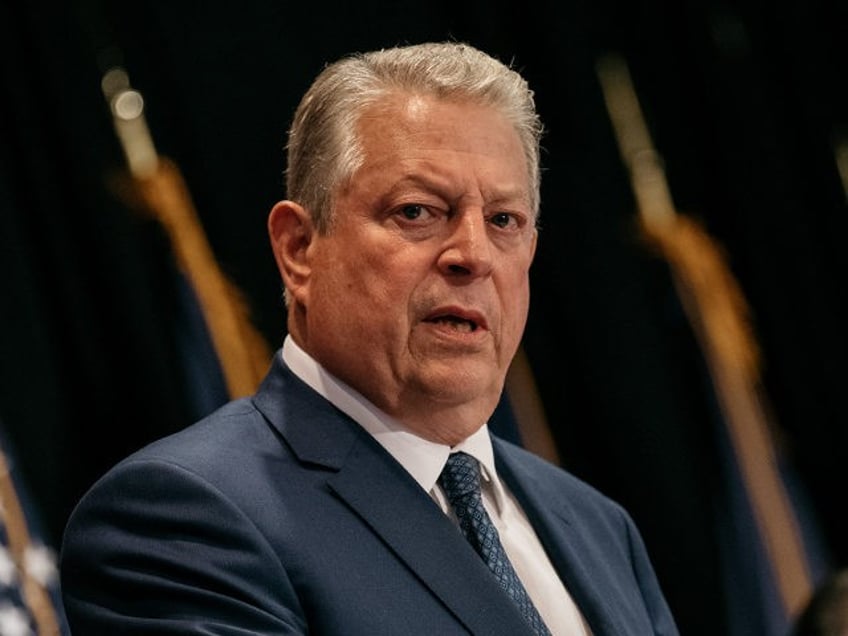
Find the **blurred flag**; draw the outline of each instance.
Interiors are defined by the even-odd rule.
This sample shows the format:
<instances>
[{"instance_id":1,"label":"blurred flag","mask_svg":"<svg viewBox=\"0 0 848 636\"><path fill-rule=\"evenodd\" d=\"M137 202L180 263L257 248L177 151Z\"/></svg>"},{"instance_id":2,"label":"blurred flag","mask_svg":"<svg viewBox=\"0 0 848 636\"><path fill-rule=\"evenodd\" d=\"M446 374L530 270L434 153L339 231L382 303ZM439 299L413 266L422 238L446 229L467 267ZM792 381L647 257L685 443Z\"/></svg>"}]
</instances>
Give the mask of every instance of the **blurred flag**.
<instances>
[{"instance_id":1,"label":"blurred flag","mask_svg":"<svg viewBox=\"0 0 848 636\"><path fill-rule=\"evenodd\" d=\"M267 343L251 323L246 304L237 289L227 278L216 261L179 170L173 162L158 156L145 122L143 98L139 92L132 89L125 71L116 67L103 77L103 91L111 110L116 131L127 159L130 176L124 194L131 204L141 207L159 221L165 229L184 280L180 282L183 315L177 327L186 378L195 415L202 416L228 400L253 394L267 371L272 355Z\"/></svg>"},{"instance_id":2,"label":"blurred flag","mask_svg":"<svg viewBox=\"0 0 848 636\"><path fill-rule=\"evenodd\" d=\"M722 251L699 224L675 211L659 156L653 145L624 61L612 55L598 63L598 72L607 106L624 163L628 166L644 235L668 262L676 289L706 363L719 425L716 430L725 500L718 502L716 529L721 551L729 633L735 635L784 636L812 594L816 569L820 569L822 549L789 468L782 459L774 442L774 423L768 416L759 376L759 355L744 297L727 265Z\"/></svg>"}]
</instances>

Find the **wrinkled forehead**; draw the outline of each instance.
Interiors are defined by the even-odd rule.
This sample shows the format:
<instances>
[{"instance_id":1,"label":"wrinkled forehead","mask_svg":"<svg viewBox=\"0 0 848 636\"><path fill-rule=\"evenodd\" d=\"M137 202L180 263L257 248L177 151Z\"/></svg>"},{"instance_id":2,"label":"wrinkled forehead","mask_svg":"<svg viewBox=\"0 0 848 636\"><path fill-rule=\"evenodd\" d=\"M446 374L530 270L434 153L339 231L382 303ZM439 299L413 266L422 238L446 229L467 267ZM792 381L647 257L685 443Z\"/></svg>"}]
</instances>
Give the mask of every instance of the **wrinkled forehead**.
<instances>
[{"instance_id":1,"label":"wrinkled forehead","mask_svg":"<svg viewBox=\"0 0 848 636\"><path fill-rule=\"evenodd\" d=\"M478 132L475 142L485 141L485 146L490 153L516 163L523 178L516 176L529 201L534 205L534 180L521 131L500 109L483 100L460 96L442 97L424 93L393 90L360 109L354 126L352 144L355 150L348 178L352 177L364 162L379 162L398 144L409 143L410 139L420 139L429 143L449 146L466 137L470 129Z\"/></svg>"}]
</instances>

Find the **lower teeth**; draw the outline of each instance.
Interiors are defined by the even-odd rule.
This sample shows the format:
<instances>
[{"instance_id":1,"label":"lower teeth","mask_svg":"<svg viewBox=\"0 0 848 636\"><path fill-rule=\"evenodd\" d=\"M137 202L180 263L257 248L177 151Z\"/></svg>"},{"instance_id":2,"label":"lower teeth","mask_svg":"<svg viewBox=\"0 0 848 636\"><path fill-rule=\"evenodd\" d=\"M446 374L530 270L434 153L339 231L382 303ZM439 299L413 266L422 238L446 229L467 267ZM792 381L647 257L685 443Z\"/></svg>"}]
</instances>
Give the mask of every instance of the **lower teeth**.
<instances>
[{"instance_id":1,"label":"lower teeth","mask_svg":"<svg viewBox=\"0 0 848 636\"><path fill-rule=\"evenodd\" d=\"M451 327L456 330L464 332L469 332L473 331L471 324L465 321L449 320L441 320L440 323Z\"/></svg>"}]
</instances>

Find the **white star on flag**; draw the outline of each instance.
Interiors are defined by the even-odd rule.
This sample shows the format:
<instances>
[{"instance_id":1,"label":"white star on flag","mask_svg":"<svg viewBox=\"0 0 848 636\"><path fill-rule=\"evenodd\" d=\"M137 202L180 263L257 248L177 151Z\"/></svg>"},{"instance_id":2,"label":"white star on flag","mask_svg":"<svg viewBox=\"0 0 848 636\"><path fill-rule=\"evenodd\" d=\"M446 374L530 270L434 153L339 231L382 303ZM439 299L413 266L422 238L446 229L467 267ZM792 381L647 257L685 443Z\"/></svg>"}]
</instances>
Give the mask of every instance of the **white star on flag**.
<instances>
[{"instance_id":1,"label":"white star on flag","mask_svg":"<svg viewBox=\"0 0 848 636\"><path fill-rule=\"evenodd\" d=\"M33 632L29 624L27 614L21 609L8 603L0 604L0 636L33 636Z\"/></svg>"},{"instance_id":2,"label":"white star on flag","mask_svg":"<svg viewBox=\"0 0 848 636\"><path fill-rule=\"evenodd\" d=\"M48 587L56 581L58 574L55 555L51 549L46 546L38 544L32 544L25 549L24 556L24 566L29 576L36 581L43 587Z\"/></svg>"},{"instance_id":3,"label":"white star on flag","mask_svg":"<svg viewBox=\"0 0 848 636\"><path fill-rule=\"evenodd\" d=\"M3 546L0 546L0 585L6 587L10 587L14 584L16 577L16 566L7 548Z\"/></svg>"}]
</instances>

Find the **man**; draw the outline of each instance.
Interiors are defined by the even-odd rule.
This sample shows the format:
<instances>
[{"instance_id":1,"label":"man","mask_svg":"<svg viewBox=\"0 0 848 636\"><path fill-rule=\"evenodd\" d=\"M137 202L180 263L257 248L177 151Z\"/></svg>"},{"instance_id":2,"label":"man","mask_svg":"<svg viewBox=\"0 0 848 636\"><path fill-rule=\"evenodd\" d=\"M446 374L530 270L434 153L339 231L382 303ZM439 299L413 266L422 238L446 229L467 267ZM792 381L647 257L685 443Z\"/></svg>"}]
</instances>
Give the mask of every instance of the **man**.
<instances>
[{"instance_id":1,"label":"man","mask_svg":"<svg viewBox=\"0 0 848 636\"><path fill-rule=\"evenodd\" d=\"M324 70L302 100L289 133L287 199L273 207L267 226L286 292L289 336L256 396L229 405L193 427L153 445L118 465L83 499L68 525L62 563L67 608L75 634L468 634L675 634L675 628L636 530L622 509L564 472L489 435L487 427L524 328L529 300L528 275L537 240L540 127L529 88L518 74L469 46L431 43L350 57Z\"/></svg>"}]
</instances>

